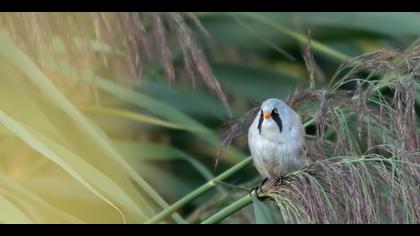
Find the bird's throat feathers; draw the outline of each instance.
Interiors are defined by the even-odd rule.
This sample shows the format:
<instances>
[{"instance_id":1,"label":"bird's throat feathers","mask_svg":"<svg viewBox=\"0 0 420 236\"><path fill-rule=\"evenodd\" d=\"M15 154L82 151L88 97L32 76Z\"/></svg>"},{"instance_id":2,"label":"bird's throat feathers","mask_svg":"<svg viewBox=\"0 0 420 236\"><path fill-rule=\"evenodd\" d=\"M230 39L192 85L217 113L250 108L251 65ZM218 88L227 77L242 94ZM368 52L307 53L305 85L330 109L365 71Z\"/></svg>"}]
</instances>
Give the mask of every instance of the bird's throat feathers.
<instances>
[{"instance_id":1,"label":"bird's throat feathers","mask_svg":"<svg viewBox=\"0 0 420 236\"><path fill-rule=\"evenodd\" d=\"M274 132L278 132L278 134L281 134L283 130L283 126L282 121L278 114L277 113L273 113L270 118L266 119L264 119L263 114L264 113L260 111L260 115L258 123L258 130L260 135L262 135L263 126L264 127L269 127L274 128L275 125L276 127L277 125L278 129L274 129ZM264 129L265 131L263 132L272 131L272 129Z\"/></svg>"}]
</instances>

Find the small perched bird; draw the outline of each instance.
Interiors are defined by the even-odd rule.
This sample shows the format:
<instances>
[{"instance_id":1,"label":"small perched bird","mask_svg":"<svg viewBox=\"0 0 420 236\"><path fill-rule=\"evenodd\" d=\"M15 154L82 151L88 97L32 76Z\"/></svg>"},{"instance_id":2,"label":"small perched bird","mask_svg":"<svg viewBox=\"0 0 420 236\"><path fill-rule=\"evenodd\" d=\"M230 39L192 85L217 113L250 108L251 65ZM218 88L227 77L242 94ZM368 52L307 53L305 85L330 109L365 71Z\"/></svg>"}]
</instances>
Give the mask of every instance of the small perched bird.
<instances>
[{"instance_id":1,"label":"small perched bird","mask_svg":"<svg viewBox=\"0 0 420 236\"><path fill-rule=\"evenodd\" d=\"M248 131L248 143L253 160L257 170L265 179L262 184L268 179L275 179L281 177L286 174L307 166L312 162L306 156L304 137L305 132L302 124L300 115L298 114L280 99L271 98L263 102L259 111Z\"/></svg>"}]
</instances>

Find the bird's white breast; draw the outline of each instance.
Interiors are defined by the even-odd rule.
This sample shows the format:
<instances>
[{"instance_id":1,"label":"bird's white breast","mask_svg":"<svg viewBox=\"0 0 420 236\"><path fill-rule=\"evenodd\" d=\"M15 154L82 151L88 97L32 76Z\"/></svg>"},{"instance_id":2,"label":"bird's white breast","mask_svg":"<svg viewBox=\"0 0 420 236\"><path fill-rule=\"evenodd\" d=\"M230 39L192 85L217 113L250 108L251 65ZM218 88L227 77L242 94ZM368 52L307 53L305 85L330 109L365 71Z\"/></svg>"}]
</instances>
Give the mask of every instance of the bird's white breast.
<instances>
[{"instance_id":1,"label":"bird's white breast","mask_svg":"<svg viewBox=\"0 0 420 236\"><path fill-rule=\"evenodd\" d=\"M284 174L291 172L300 168L306 164L303 149L304 141L301 126L288 126L284 127L282 133L280 133L275 123L271 120L264 120L261 126L261 135L259 132L258 127L258 116L257 116L250 128L248 134L248 140L250 151L257 169L262 176L269 178L278 177Z\"/></svg>"}]
</instances>

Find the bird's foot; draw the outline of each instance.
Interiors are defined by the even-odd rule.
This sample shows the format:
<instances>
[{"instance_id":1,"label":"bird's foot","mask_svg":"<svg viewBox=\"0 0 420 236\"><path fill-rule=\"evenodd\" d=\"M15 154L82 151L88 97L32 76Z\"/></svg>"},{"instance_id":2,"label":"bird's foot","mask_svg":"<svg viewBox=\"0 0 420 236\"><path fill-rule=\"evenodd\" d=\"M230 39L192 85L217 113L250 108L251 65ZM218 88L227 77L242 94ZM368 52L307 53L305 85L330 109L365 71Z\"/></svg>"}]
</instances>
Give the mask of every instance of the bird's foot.
<instances>
[{"instance_id":1,"label":"bird's foot","mask_svg":"<svg viewBox=\"0 0 420 236\"><path fill-rule=\"evenodd\" d=\"M262 186L268 181L268 178L265 178L262 182L255 187L250 190L249 193L251 196L252 192L256 191L255 192L255 196L257 197L257 199L261 201L265 199L265 197L261 197L258 195L261 190Z\"/></svg>"},{"instance_id":2,"label":"bird's foot","mask_svg":"<svg viewBox=\"0 0 420 236\"><path fill-rule=\"evenodd\" d=\"M279 186L285 183L286 179L286 176L284 175L280 175L282 176L277 177L275 183L273 183L277 186Z\"/></svg>"},{"instance_id":3,"label":"bird's foot","mask_svg":"<svg viewBox=\"0 0 420 236\"><path fill-rule=\"evenodd\" d=\"M260 186L263 186L269 179L270 178L265 178L260 184Z\"/></svg>"}]
</instances>

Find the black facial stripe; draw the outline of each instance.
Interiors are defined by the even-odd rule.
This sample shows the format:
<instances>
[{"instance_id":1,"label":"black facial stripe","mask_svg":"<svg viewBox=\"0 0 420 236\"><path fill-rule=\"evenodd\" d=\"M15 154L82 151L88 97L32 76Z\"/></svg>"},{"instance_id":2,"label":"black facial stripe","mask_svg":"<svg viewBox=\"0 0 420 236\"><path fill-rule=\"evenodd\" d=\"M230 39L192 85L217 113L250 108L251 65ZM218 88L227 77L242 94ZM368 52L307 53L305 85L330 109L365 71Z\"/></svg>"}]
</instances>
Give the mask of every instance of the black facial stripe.
<instances>
[{"instance_id":1,"label":"black facial stripe","mask_svg":"<svg viewBox=\"0 0 420 236\"><path fill-rule=\"evenodd\" d=\"M260 114L260 119L259 117L258 127L259 133L261 136L261 127L263 120L263 113L261 109Z\"/></svg>"},{"instance_id":2,"label":"black facial stripe","mask_svg":"<svg viewBox=\"0 0 420 236\"><path fill-rule=\"evenodd\" d=\"M271 116L272 118L275 122L279 128L280 134L282 131L282 121L278 113L274 112L272 112Z\"/></svg>"}]
</instances>

